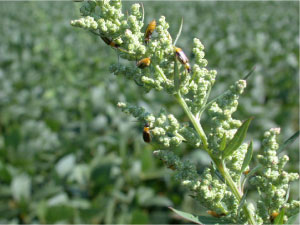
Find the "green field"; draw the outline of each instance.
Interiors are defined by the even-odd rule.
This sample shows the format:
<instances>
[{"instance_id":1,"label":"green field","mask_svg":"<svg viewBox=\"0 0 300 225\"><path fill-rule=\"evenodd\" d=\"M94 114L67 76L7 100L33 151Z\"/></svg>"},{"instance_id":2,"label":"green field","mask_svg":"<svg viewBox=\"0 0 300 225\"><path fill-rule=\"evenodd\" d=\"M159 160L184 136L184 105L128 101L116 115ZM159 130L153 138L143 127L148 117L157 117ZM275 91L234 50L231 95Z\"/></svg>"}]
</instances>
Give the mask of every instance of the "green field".
<instances>
[{"instance_id":1,"label":"green field","mask_svg":"<svg viewBox=\"0 0 300 225\"><path fill-rule=\"evenodd\" d=\"M71 26L69 21L80 17L80 3L66 2L0 2L0 125L0 223L121 223L126 224L139 223L183 223L166 206L197 214L204 214L206 210L190 197L188 192L177 183L171 170L164 167L152 154L154 147L142 141L142 125L121 112L116 105L120 100L143 106L151 112L159 112L162 105L169 111L184 121L186 116L169 96L153 91L146 94L133 82L129 82L120 77L112 75L109 70L110 64L118 62L117 54L94 35ZM191 42L195 36L204 44L209 67L218 71L217 80L211 96L219 95L235 81L243 77L255 66L255 70L248 82L248 86L240 101L235 117L242 120L255 116L246 139L254 139L254 152L258 151L264 131L272 127L281 127L281 143L299 129L299 2L215 2L211 1L161 2L145 1L145 22L164 15L169 23L171 35L175 38L182 16L184 20L183 30L178 44L193 62ZM199 171L209 164L208 157L204 152L185 145L175 150L177 154L196 164ZM299 173L299 140L286 152L291 158L286 170ZM295 182L291 187L290 199L299 199L299 183ZM249 186L251 199L254 203L257 196L254 187ZM209 124L204 114L203 120L204 128ZM134 2L125 2L125 9Z\"/></svg>"}]
</instances>

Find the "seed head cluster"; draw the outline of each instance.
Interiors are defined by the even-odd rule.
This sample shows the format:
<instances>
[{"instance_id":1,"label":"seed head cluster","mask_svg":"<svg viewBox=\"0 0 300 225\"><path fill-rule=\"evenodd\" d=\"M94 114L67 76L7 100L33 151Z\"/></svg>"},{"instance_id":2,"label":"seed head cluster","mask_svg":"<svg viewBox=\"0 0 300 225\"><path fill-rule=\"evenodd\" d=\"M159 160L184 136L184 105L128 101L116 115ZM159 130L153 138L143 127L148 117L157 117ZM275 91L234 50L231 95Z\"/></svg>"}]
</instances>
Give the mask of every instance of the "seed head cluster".
<instances>
[{"instance_id":1,"label":"seed head cluster","mask_svg":"<svg viewBox=\"0 0 300 225\"><path fill-rule=\"evenodd\" d=\"M287 222L287 217L295 214L299 212L300 201L293 200L291 203L287 203L289 184L293 181L299 178L299 174L295 173L290 173L283 170L284 166L285 166L289 159L287 155L284 155L280 157L276 154L279 147L276 139L280 132L280 128L273 128L264 133L263 148L261 154L258 155L257 158L263 169L261 171L258 175L253 177L250 181L252 185L256 186L260 194L260 198L257 204L258 208L257 213L260 216L263 223L271 223L271 214L274 212L279 212L283 206L288 209L285 217L284 221Z\"/></svg>"}]
</instances>

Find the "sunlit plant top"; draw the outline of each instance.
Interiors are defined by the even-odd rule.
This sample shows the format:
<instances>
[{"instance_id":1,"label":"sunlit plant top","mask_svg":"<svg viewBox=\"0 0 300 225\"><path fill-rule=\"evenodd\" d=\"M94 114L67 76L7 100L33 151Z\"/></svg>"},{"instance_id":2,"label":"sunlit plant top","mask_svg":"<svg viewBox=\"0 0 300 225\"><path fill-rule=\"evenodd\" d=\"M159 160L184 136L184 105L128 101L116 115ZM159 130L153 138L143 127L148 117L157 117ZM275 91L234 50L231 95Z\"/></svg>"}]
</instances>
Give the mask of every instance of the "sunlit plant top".
<instances>
[{"instance_id":1,"label":"sunlit plant top","mask_svg":"<svg viewBox=\"0 0 300 225\"><path fill-rule=\"evenodd\" d=\"M278 156L279 146L276 139L280 132L278 127L265 132L262 150L256 157L259 163L255 168L248 168L253 154L252 142L248 143L243 142L252 118L242 121L232 118L232 114L237 110L239 97L246 87L246 78L237 81L229 87L227 91L216 98L209 101L210 92L215 82L217 71L208 69L203 46L199 39L194 38L192 49L194 56L194 61L190 62L183 49L176 45L182 29L182 22L177 36L174 40L168 31L169 26L164 16L153 20L145 27L144 20L144 11L141 4L133 4L127 15L122 12L122 4L120 0L111 1L110 0L84 2L80 10L82 17L70 22L73 26L82 28L96 35L109 46L117 52L120 57L133 63L124 65L119 62L111 67L112 73L133 81L147 92L152 90L168 93L182 108L189 119L189 123L183 123L163 108L155 114L150 113L141 107L122 102L117 105L125 112L137 118L144 126L143 138L147 143L151 142L160 148L152 153L169 168L175 171L177 179L192 192L192 196L203 206L207 208L208 217L198 217L172 209L179 215L196 223L221 223L260 224L273 223L280 224L291 222L299 211L300 201L289 200L289 183L299 178L298 173L287 173L283 168L289 159L286 155ZM210 167L205 168L202 174L197 173L195 165L188 161L184 161L174 154L173 148L178 146L184 142L199 150L205 150L209 155L213 163ZM260 198L256 204L247 201L247 191L244 187L247 180L256 187ZM201 115L206 112L210 122L210 127L204 131L201 125ZM299 135L295 135L288 141L293 141Z\"/></svg>"}]
</instances>

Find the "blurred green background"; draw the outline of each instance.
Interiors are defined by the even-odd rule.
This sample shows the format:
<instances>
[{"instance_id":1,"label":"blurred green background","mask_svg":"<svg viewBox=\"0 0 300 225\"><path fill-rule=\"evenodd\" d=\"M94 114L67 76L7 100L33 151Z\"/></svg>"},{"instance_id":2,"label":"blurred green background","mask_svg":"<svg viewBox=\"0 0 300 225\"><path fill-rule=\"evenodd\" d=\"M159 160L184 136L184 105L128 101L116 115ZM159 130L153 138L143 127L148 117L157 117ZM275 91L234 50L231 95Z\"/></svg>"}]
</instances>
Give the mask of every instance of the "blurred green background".
<instances>
[{"instance_id":1,"label":"blurred green background","mask_svg":"<svg viewBox=\"0 0 300 225\"><path fill-rule=\"evenodd\" d=\"M70 20L80 17L79 11L80 3L66 2L0 2L0 218L1 223L183 223L168 210L167 206L198 214L206 213L173 178L173 173L152 156L153 147L142 142L142 125L120 112L116 105L117 101L125 101L139 105L154 113L159 112L161 105L184 121L186 117L170 97L159 93L151 92L145 95L135 84L110 74L109 65L117 61L116 53L93 35L80 29L71 27ZM193 63L190 44L195 36L203 42L210 68L218 70L217 80L211 96L219 94L236 80L242 78L255 66L255 72L249 80L245 94L241 98L238 110L235 114L236 118L243 120L255 116L247 138L255 138L255 152L259 150L263 132L272 127L282 127L281 143L299 129L299 4L295 2L144 2L146 23L164 14L170 25L170 33L175 37L182 16L184 20L183 32L178 42ZM185 145L176 150L177 154L195 163L200 171L209 163L207 154ZM290 163L286 166L287 171L299 172L299 141L289 147ZM299 183L295 182L291 189L291 199L299 199ZM257 196L253 187L249 186L251 199L254 203ZM133 2L125 2L125 11ZM204 128L209 123L203 118Z\"/></svg>"}]
</instances>

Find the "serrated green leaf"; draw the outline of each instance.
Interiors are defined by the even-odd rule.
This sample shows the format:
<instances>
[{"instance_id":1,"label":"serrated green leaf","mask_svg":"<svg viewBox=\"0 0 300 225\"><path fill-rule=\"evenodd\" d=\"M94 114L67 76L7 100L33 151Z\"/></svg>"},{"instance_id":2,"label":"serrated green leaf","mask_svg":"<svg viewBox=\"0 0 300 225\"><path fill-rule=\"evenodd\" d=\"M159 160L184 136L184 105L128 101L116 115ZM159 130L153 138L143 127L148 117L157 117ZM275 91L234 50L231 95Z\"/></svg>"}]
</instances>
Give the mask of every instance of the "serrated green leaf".
<instances>
[{"instance_id":1,"label":"serrated green leaf","mask_svg":"<svg viewBox=\"0 0 300 225\"><path fill-rule=\"evenodd\" d=\"M245 139L248 128L253 118L251 117L242 124L239 128L235 134L233 138L228 144L223 152L223 157L224 159L229 156L232 155L233 152L238 149L244 140Z\"/></svg>"},{"instance_id":2,"label":"serrated green leaf","mask_svg":"<svg viewBox=\"0 0 300 225\"><path fill-rule=\"evenodd\" d=\"M284 150L297 139L300 133L300 131L298 131L295 133L288 139L283 143L277 151L277 154L279 154Z\"/></svg>"},{"instance_id":3,"label":"serrated green leaf","mask_svg":"<svg viewBox=\"0 0 300 225\"><path fill-rule=\"evenodd\" d=\"M285 208L284 207L276 218L275 217L274 224L283 224L283 221L285 212Z\"/></svg>"},{"instance_id":4,"label":"serrated green leaf","mask_svg":"<svg viewBox=\"0 0 300 225\"><path fill-rule=\"evenodd\" d=\"M185 219L195 223L198 224L231 224L232 222L232 221L225 219L212 217L202 216L195 216L191 214L177 210L171 207L168 208L172 210L172 211L181 217Z\"/></svg>"},{"instance_id":5,"label":"serrated green leaf","mask_svg":"<svg viewBox=\"0 0 300 225\"><path fill-rule=\"evenodd\" d=\"M251 141L248 147L248 149L243 162L241 169L241 173L244 172L248 165L249 165L252 158L253 150L253 142Z\"/></svg>"},{"instance_id":6,"label":"serrated green leaf","mask_svg":"<svg viewBox=\"0 0 300 225\"><path fill-rule=\"evenodd\" d=\"M223 151L225 149L226 145L226 135L224 134L221 141L220 146L220 151Z\"/></svg>"},{"instance_id":7,"label":"serrated green leaf","mask_svg":"<svg viewBox=\"0 0 300 225\"><path fill-rule=\"evenodd\" d=\"M298 214L292 216L288 218L287 224L295 224L296 221L299 216L299 212Z\"/></svg>"}]
</instances>

